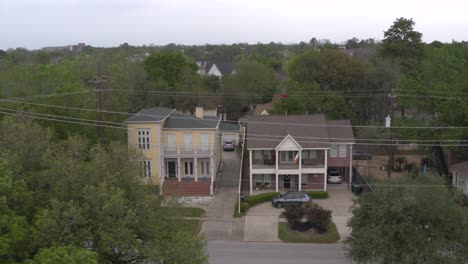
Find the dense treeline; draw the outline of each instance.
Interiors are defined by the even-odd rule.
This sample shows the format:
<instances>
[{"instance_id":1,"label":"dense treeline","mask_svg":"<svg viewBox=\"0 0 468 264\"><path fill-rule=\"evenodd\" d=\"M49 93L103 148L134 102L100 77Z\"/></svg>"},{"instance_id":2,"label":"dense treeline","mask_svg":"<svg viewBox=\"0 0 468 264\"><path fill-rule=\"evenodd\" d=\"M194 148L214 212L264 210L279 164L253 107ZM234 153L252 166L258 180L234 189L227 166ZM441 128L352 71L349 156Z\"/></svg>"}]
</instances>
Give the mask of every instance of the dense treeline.
<instances>
[{"instance_id":1,"label":"dense treeline","mask_svg":"<svg viewBox=\"0 0 468 264\"><path fill-rule=\"evenodd\" d=\"M105 147L91 144L83 137L73 136L59 142L52 142L53 131L37 124L26 118L17 118L5 117L0 124L0 263L18 263L32 259L34 263L138 263L142 262L165 263L205 263L206 259L203 241L195 234L186 229L184 220L166 210L160 208L161 199L156 188L142 185L139 176L138 154L127 151L127 146L119 143L112 143Z\"/></svg>"}]
</instances>

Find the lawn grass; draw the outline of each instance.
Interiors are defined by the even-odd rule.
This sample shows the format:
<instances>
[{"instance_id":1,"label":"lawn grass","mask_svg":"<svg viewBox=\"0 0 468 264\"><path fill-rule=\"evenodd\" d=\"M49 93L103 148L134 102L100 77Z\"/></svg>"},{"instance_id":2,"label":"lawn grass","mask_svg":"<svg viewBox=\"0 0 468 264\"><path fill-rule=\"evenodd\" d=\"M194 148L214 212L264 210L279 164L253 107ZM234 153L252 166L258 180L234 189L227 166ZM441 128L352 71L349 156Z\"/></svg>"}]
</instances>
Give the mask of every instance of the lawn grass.
<instances>
[{"instance_id":1,"label":"lawn grass","mask_svg":"<svg viewBox=\"0 0 468 264\"><path fill-rule=\"evenodd\" d=\"M327 232L323 234L318 234L312 229L305 232L301 232L293 230L289 227L288 223L280 222L278 226L278 234L281 241L288 243L333 243L337 242L340 238L335 224L333 222L329 227Z\"/></svg>"},{"instance_id":2,"label":"lawn grass","mask_svg":"<svg viewBox=\"0 0 468 264\"><path fill-rule=\"evenodd\" d=\"M205 210L204 210L200 208L188 207L161 207L161 211L162 209L165 214L172 215L184 217L201 217L205 214Z\"/></svg>"},{"instance_id":3,"label":"lawn grass","mask_svg":"<svg viewBox=\"0 0 468 264\"><path fill-rule=\"evenodd\" d=\"M184 219L180 220L177 221L180 221L181 231L189 233L193 233L193 234L197 235L200 233L201 229L202 221L197 219Z\"/></svg>"}]
</instances>

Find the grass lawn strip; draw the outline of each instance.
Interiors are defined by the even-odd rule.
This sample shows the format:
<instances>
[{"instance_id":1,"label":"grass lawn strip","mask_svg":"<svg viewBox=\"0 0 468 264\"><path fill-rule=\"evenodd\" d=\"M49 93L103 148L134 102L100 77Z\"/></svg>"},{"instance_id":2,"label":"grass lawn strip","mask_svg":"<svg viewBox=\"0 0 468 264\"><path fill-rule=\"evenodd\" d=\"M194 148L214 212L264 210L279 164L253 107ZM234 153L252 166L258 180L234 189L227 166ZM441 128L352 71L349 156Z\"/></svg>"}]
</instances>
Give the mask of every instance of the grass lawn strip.
<instances>
[{"instance_id":1,"label":"grass lawn strip","mask_svg":"<svg viewBox=\"0 0 468 264\"><path fill-rule=\"evenodd\" d=\"M167 214L172 215L184 217L201 217L205 214L205 210L201 209L202 208L186 207L163 207L160 209Z\"/></svg>"},{"instance_id":2,"label":"grass lawn strip","mask_svg":"<svg viewBox=\"0 0 468 264\"><path fill-rule=\"evenodd\" d=\"M333 222L329 227L327 233L319 234L313 229L303 232L296 231L291 229L288 224L284 222L280 222L278 226L278 231L279 239L284 242L289 243L333 243L337 242L340 238L335 224Z\"/></svg>"}]
</instances>

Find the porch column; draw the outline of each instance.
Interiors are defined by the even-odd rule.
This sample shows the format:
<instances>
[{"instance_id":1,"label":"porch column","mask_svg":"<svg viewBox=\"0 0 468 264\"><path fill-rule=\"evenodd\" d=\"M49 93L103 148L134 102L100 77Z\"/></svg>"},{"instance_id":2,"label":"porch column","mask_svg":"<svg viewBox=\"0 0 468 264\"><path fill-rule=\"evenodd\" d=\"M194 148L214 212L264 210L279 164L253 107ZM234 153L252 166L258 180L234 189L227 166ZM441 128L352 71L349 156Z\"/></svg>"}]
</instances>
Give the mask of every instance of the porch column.
<instances>
[{"instance_id":1,"label":"porch column","mask_svg":"<svg viewBox=\"0 0 468 264\"><path fill-rule=\"evenodd\" d=\"M353 175L353 145L350 145L349 150L349 158L350 156L349 165L349 187L351 190L351 186Z\"/></svg>"},{"instance_id":2,"label":"porch column","mask_svg":"<svg viewBox=\"0 0 468 264\"><path fill-rule=\"evenodd\" d=\"M252 180L253 180L252 170L253 164L252 165L253 156L252 158L253 151L251 150L249 150L249 167L250 165L249 174L249 192L250 196L253 195L253 184Z\"/></svg>"},{"instance_id":3,"label":"porch column","mask_svg":"<svg viewBox=\"0 0 468 264\"><path fill-rule=\"evenodd\" d=\"M160 195L164 194L163 193L163 187L165 176L165 168L164 164L165 162L163 158L161 161L161 165L160 182L160 189L159 187Z\"/></svg>"},{"instance_id":4,"label":"porch column","mask_svg":"<svg viewBox=\"0 0 468 264\"><path fill-rule=\"evenodd\" d=\"M176 175L177 173L178 182L181 182L181 159L179 156L177 159L177 170Z\"/></svg>"},{"instance_id":5,"label":"porch column","mask_svg":"<svg viewBox=\"0 0 468 264\"><path fill-rule=\"evenodd\" d=\"M324 172L325 170L324 175L324 191L328 190L327 189L327 180L328 166L327 161L328 163L328 149L325 149L324 154L325 155L324 160L324 168L325 166Z\"/></svg>"},{"instance_id":6,"label":"porch column","mask_svg":"<svg viewBox=\"0 0 468 264\"><path fill-rule=\"evenodd\" d=\"M213 195L213 191L214 177L214 158L212 157L211 156L210 161L211 180L210 187L210 195Z\"/></svg>"},{"instance_id":7,"label":"porch column","mask_svg":"<svg viewBox=\"0 0 468 264\"><path fill-rule=\"evenodd\" d=\"M298 159L299 157L299 167L298 184L299 184L298 189L300 192L302 189L302 181L301 177L302 173L302 150L299 150Z\"/></svg>"},{"instance_id":8,"label":"porch column","mask_svg":"<svg viewBox=\"0 0 468 264\"><path fill-rule=\"evenodd\" d=\"M194 176L195 182L198 182L198 158L196 157L194 157Z\"/></svg>"},{"instance_id":9,"label":"porch column","mask_svg":"<svg viewBox=\"0 0 468 264\"><path fill-rule=\"evenodd\" d=\"M278 162L279 156L279 152L278 150L274 150L276 151L275 160L275 170L276 168L275 173L276 177L275 186L275 191L278 192L279 190L279 179L278 170L279 166Z\"/></svg>"}]
</instances>

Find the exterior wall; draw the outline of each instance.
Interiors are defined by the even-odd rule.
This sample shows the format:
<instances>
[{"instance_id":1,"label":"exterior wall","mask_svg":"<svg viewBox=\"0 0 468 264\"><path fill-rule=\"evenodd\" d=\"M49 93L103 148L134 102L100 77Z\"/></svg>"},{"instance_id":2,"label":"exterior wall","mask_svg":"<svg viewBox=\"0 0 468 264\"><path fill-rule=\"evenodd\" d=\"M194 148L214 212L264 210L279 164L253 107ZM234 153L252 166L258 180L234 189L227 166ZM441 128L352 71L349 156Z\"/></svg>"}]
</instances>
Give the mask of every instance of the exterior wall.
<instances>
[{"instance_id":1,"label":"exterior wall","mask_svg":"<svg viewBox=\"0 0 468 264\"><path fill-rule=\"evenodd\" d=\"M208 144L216 144L216 137L213 133L214 130L184 130L168 129L164 129L163 132L163 144L166 145L168 144L168 134L175 134L175 144L178 145L185 145L185 134L189 133L192 134L192 145L200 145L201 141L201 134L203 133L207 133L208 135Z\"/></svg>"},{"instance_id":2,"label":"exterior wall","mask_svg":"<svg viewBox=\"0 0 468 264\"><path fill-rule=\"evenodd\" d=\"M453 186L462 191L463 191L464 194L468 196L468 179L461 173L457 171L456 170L453 174L452 182Z\"/></svg>"},{"instance_id":3,"label":"exterior wall","mask_svg":"<svg viewBox=\"0 0 468 264\"><path fill-rule=\"evenodd\" d=\"M308 186L304 187L301 188L304 190L324 190L325 183L325 179L324 174L307 174L308 176Z\"/></svg>"},{"instance_id":4,"label":"exterior wall","mask_svg":"<svg viewBox=\"0 0 468 264\"><path fill-rule=\"evenodd\" d=\"M328 152L328 167L349 167L350 161L351 149L350 145L347 145L346 150L346 157L330 157L330 149Z\"/></svg>"},{"instance_id":5,"label":"exterior wall","mask_svg":"<svg viewBox=\"0 0 468 264\"><path fill-rule=\"evenodd\" d=\"M151 160L151 170L152 174L149 183L160 185L160 179L161 163L160 159L161 133L161 123L141 123L139 124L128 124L128 147L138 149L138 135L137 133L138 129L150 129L150 148L146 150L147 149L141 149L142 157L145 159Z\"/></svg>"}]
</instances>

